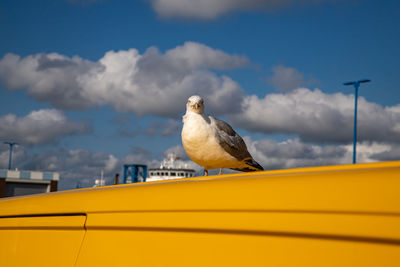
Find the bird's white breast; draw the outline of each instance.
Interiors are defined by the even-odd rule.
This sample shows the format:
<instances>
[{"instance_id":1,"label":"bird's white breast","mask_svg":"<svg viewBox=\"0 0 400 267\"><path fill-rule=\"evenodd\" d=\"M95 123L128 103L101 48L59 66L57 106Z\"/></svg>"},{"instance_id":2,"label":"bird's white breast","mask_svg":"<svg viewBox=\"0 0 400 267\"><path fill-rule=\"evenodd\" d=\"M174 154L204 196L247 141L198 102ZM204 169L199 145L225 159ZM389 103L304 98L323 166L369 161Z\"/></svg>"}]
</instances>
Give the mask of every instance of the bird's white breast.
<instances>
[{"instance_id":1,"label":"bird's white breast","mask_svg":"<svg viewBox=\"0 0 400 267\"><path fill-rule=\"evenodd\" d=\"M182 142L185 149L190 158L199 165L203 166L207 169L211 169L220 168L224 166L227 167L237 161L220 146L215 136L215 131L209 123L209 119L203 115L192 113L184 115L184 125L182 131Z\"/></svg>"},{"instance_id":2,"label":"bird's white breast","mask_svg":"<svg viewBox=\"0 0 400 267\"><path fill-rule=\"evenodd\" d=\"M202 115L196 114L185 114L184 125L182 131L182 139L185 149L189 149L189 151L196 151L201 150L202 147L212 139L214 138L214 132L206 121L206 119Z\"/></svg>"}]
</instances>

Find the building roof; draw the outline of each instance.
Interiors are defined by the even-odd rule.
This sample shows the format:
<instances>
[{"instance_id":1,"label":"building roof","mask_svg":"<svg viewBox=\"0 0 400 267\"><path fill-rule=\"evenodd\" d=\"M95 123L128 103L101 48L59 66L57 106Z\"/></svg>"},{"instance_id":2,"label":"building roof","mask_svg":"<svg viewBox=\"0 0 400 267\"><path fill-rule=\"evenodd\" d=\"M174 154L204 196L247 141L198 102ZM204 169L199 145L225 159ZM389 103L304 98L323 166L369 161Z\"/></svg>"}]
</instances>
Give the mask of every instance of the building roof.
<instances>
[{"instance_id":1,"label":"building roof","mask_svg":"<svg viewBox=\"0 0 400 267\"><path fill-rule=\"evenodd\" d=\"M0 169L0 178L24 179L39 180L54 180L58 181L59 179L59 173L55 172L42 172L38 171L20 170L14 170Z\"/></svg>"}]
</instances>

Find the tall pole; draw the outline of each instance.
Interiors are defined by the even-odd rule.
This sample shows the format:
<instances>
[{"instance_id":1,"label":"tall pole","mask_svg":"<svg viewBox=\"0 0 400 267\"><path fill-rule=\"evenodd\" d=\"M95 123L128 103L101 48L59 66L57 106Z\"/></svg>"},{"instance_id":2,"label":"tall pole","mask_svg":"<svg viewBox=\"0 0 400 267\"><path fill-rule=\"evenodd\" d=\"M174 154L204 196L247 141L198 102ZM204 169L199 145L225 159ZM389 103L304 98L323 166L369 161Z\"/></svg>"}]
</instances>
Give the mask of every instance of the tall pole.
<instances>
[{"instance_id":1,"label":"tall pole","mask_svg":"<svg viewBox=\"0 0 400 267\"><path fill-rule=\"evenodd\" d=\"M353 164L357 163L356 162L356 153L357 135L357 111L358 95L358 91L360 83L358 82L357 81L354 85L355 89L355 105L354 118L354 122L353 139Z\"/></svg>"},{"instance_id":2,"label":"tall pole","mask_svg":"<svg viewBox=\"0 0 400 267\"><path fill-rule=\"evenodd\" d=\"M12 158L12 154L13 146L19 143L13 142L4 142L4 144L8 144L10 146L9 151L9 162L8 169L11 170Z\"/></svg>"},{"instance_id":3,"label":"tall pole","mask_svg":"<svg viewBox=\"0 0 400 267\"><path fill-rule=\"evenodd\" d=\"M355 89L355 101L354 120L353 141L353 164L357 163L356 162L356 152L357 134L357 110L358 94L358 90L360 86L361 83L366 83L372 81L368 79L365 79L361 80L348 82L342 83L345 85L353 85Z\"/></svg>"}]
</instances>

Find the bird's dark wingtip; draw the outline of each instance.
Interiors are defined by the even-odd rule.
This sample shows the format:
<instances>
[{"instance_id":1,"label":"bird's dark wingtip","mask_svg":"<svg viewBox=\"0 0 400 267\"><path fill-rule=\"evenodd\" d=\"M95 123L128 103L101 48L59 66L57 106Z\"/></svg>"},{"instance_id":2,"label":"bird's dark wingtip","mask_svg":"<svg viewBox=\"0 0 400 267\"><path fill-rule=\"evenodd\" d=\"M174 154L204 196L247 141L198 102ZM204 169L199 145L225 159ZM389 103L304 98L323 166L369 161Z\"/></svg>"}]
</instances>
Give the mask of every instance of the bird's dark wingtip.
<instances>
[{"instance_id":1,"label":"bird's dark wingtip","mask_svg":"<svg viewBox=\"0 0 400 267\"><path fill-rule=\"evenodd\" d=\"M254 160L252 159L248 159L250 160L245 160L245 163L251 166L252 167L256 168L259 171L263 171L264 169L261 165Z\"/></svg>"},{"instance_id":2,"label":"bird's dark wingtip","mask_svg":"<svg viewBox=\"0 0 400 267\"><path fill-rule=\"evenodd\" d=\"M246 172L258 171L262 171L265 169L262 166L252 159L250 159L243 161L250 167L247 167L239 169L232 169L234 170Z\"/></svg>"}]
</instances>

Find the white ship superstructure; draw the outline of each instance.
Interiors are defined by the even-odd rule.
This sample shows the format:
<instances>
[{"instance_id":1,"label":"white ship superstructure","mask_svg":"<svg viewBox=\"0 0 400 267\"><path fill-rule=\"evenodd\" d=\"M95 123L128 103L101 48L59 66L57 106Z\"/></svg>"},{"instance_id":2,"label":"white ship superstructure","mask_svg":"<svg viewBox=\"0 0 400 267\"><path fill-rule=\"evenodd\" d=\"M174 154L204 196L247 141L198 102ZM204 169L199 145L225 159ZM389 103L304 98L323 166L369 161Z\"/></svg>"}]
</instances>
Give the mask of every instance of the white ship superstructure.
<instances>
[{"instance_id":1,"label":"white ship superstructure","mask_svg":"<svg viewBox=\"0 0 400 267\"><path fill-rule=\"evenodd\" d=\"M196 171L188 168L187 164L180 164L175 161L178 159L174 154L169 154L167 159L163 160L159 168L153 168L149 169L148 174L146 181L157 181L162 180L177 179L194 177Z\"/></svg>"}]
</instances>

